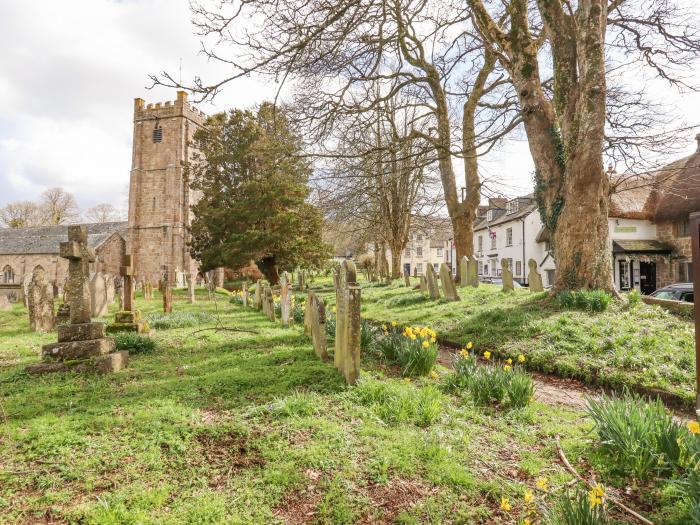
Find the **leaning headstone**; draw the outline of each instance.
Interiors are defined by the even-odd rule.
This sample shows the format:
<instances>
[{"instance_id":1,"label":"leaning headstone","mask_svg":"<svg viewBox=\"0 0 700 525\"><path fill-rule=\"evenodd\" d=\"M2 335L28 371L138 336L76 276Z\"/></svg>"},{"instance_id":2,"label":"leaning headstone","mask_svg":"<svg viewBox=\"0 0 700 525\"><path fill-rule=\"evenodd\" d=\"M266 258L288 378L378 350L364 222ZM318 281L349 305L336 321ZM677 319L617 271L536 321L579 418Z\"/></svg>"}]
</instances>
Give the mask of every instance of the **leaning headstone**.
<instances>
[{"instance_id":1,"label":"leaning headstone","mask_svg":"<svg viewBox=\"0 0 700 525\"><path fill-rule=\"evenodd\" d=\"M437 276L432 265L433 264L428 264L427 267L427 277L426 277L428 293L431 299L436 300L440 298L440 294L439 289Z\"/></svg>"},{"instance_id":2,"label":"leaning headstone","mask_svg":"<svg viewBox=\"0 0 700 525\"><path fill-rule=\"evenodd\" d=\"M132 259L131 255L125 255L122 260L122 264L120 267L120 274L124 280L123 288L124 296L122 302L122 310L115 314L115 322L109 325L106 329L108 333L127 332L132 332L143 333L148 331L148 324L141 320L140 312L135 309L134 300L134 290L135 284L133 276L134 271L132 264Z\"/></svg>"},{"instance_id":3,"label":"leaning headstone","mask_svg":"<svg viewBox=\"0 0 700 525\"><path fill-rule=\"evenodd\" d=\"M427 280L425 276L426 275L421 275L419 279L420 284L419 285L421 292L426 293L428 292Z\"/></svg>"},{"instance_id":4,"label":"leaning headstone","mask_svg":"<svg viewBox=\"0 0 700 525\"><path fill-rule=\"evenodd\" d=\"M459 297L457 291L456 286L452 277L451 272L446 263L442 263L440 269L440 281L443 289L443 293L447 301L458 301Z\"/></svg>"},{"instance_id":5,"label":"leaning headstone","mask_svg":"<svg viewBox=\"0 0 700 525\"><path fill-rule=\"evenodd\" d=\"M505 258L501 259L502 276L502 281L503 291L513 291L514 289L513 279L513 275L508 265L508 261Z\"/></svg>"},{"instance_id":6,"label":"leaning headstone","mask_svg":"<svg viewBox=\"0 0 700 525\"><path fill-rule=\"evenodd\" d=\"M292 295L291 284L289 275L285 270L280 279L280 294L281 316L281 321L283 325L288 326L292 323Z\"/></svg>"},{"instance_id":7,"label":"leaning headstone","mask_svg":"<svg viewBox=\"0 0 700 525\"><path fill-rule=\"evenodd\" d=\"M58 342L42 346L43 363L27 366L27 373L39 373L72 370L81 372L86 371L103 373L119 371L128 364L128 351L115 352L114 339L105 337L104 323L91 322L91 311L89 281L89 263L95 260L94 250L88 247L86 226L68 226L68 241L60 243L60 256L69 260L69 282L70 324L58 325Z\"/></svg>"},{"instance_id":8,"label":"leaning headstone","mask_svg":"<svg viewBox=\"0 0 700 525\"><path fill-rule=\"evenodd\" d=\"M55 320L54 315L53 292L52 286L47 279L45 270L41 266L37 266L34 270L28 289L27 297L30 329L33 332L50 332L54 327Z\"/></svg>"},{"instance_id":9,"label":"leaning headstone","mask_svg":"<svg viewBox=\"0 0 700 525\"><path fill-rule=\"evenodd\" d=\"M529 269L528 277L529 287L531 292L540 292L544 291L544 288L541 274L538 271L537 266L537 262L533 259L529 259L528 263Z\"/></svg>"},{"instance_id":10,"label":"leaning headstone","mask_svg":"<svg viewBox=\"0 0 700 525\"><path fill-rule=\"evenodd\" d=\"M312 340L314 351L319 358L326 360L330 359L327 349L325 305L324 301L317 296L313 292L309 291L306 301L305 310L305 331Z\"/></svg>"},{"instance_id":11,"label":"leaning headstone","mask_svg":"<svg viewBox=\"0 0 700 525\"><path fill-rule=\"evenodd\" d=\"M186 277L186 281L188 292L188 300L190 304L195 304L196 300L195 293L195 276L192 274L188 274Z\"/></svg>"},{"instance_id":12,"label":"leaning headstone","mask_svg":"<svg viewBox=\"0 0 700 525\"><path fill-rule=\"evenodd\" d=\"M90 281L91 311L92 317L102 317L108 314L108 310L106 284L105 276L101 272L96 272L92 277Z\"/></svg>"},{"instance_id":13,"label":"leaning headstone","mask_svg":"<svg viewBox=\"0 0 700 525\"><path fill-rule=\"evenodd\" d=\"M168 266L163 266L163 278L161 282L161 289L163 296L163 309L164 313L172 313L172 291L171 272Z\"/></svg>"},{"instance_id":14,"label":"leaning headstone","mask_svg":"<svg viewBox=\"0 0 700 525\"><path fill-rule=\"evenodd\" d=\"M254 308L261 311L263 304L263 290L262 279L257 279L256 286L254 296Z\"/></svg>"},{"instance_id":15,"label":"leaning headstone","mask_svg":"<svg viewBox=\"0 0 700 525\"><path fill-rule=\"evenodd\" d=\"M334 365L344 376L348 384L355 384L360 374L360 344L361 322L360 317L361 289L357 282L356 269L352 261L344 260L342 264L339 276L339 286L336 292L336 327L334 361Z\"/></svg>"},{"instance_id":16,"label":"leaning headstone","mask_svg":"<svg viewBox=\"0 0 700 525\"><path fill-rule=\"evenodd\" d=\"M0 311L8 311L12 309L12 307L9 300L7 296L3 294L0 294Z\"/></svg>"},{"instance_id":17,"label":"leaning headstone","mask_svg":"<svg viewBox=\"0 0 700 525\"><path fill-rule=\"evenodd\" d=\"M276 318L274 300L272 288L266 285L263 292L263 311L270 321L275 322Z\"/></svg>"}]
</instances>

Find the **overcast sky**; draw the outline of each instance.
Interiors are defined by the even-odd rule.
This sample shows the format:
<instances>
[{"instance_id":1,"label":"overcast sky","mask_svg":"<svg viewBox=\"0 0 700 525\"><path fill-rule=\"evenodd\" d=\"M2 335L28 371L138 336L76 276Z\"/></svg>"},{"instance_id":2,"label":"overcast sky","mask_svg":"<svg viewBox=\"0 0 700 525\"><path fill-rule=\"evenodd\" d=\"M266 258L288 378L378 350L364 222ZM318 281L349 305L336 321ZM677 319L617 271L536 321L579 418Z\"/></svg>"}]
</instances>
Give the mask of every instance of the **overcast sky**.
<instances>
[{"instance_id":1,"label":"overcast sky","mask_svg":"<svg viewBox=\"0 0 700 525\"><path fill-rule=\"evenodd\" d=\"M147 91L148 74L164 70L177 73L182 58L182 75L185 80L197 74L214 79L224 73L220 66L208 64L198 55L199 37L193 34L187 0L0 0L0 151L0 206L16 200L36 200L42 191L50 187L61 186L75 195L82 209L107 201L120 208L125 208L131 158L133 98L140 97L149 102L175 100L175 92L162 88ZM511 140L481 164L487 174L510 180L501 190L511 195L530 191L532 164L524 138ZM201 106L207 113L233 107L248 107L274 95L276 86L247 79L229 85L216 100L216 107ZM700 124L700 95L682 96L660 85L659 94L691 125ZM687 153L695 149L693 137L700 128L687 134Z\"/></svg>"}]
</instances>

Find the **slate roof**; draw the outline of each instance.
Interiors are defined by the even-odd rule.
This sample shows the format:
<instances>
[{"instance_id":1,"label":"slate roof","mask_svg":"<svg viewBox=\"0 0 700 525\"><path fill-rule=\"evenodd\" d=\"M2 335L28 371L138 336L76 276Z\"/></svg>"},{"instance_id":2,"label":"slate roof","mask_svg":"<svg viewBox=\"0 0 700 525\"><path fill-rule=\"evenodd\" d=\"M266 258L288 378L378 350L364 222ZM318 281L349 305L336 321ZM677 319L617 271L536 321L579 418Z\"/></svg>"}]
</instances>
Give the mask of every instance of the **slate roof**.
<instances>
[{"instance_id":1,"label":"slate roof","mask_svg":"<svg viewBox=\"0 0 700 525\"><path fill-rule=\"evenodd\" d=\"M18 228L6 228L0 229L0 254L5 255L38 254L59 254L59 243L68 240L68 225ZM100 223L84 224L88 230L88 245L93 248L97 248L115 233L120 233L125 239L128 222L111 222L109 223Z\"/></svg>"},{"instance_id":2,"label":"slate roof","mask_svg":"<svg viewBox=\"0 0 700 525\"><path fill-rule=\"evenodd\" d=\"M613 240L613 253L629 252L646 253L669 253L673 250L671 247L657 240Z\"/></svg>"},{"instance_id":3,"label":"slate roof","mask_svg":"<svg viewBox=\"0 0 700 525\"><path fill-rule=\"evenodd\" d=\"M506 213L500 215L490 222L488 222L485 218L477 222L474 227L474 231L486 229L488 225L492 227L525 217L537 209L537 205L533 203L525 206L521 204L516 212L510 214Z\"/></svg>"}]
</instances>

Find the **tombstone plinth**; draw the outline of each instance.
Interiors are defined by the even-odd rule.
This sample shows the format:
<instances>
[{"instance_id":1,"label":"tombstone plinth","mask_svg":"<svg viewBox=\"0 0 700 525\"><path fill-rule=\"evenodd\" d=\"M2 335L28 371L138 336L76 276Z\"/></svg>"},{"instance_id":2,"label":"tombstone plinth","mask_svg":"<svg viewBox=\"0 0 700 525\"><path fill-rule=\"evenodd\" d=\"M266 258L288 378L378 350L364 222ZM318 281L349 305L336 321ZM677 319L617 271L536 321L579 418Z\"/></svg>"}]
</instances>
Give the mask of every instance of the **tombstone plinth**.
<instances>
[{"instance_id":1,"label":"tombstone plinth","mask_svg":"<svg viewBox=\"0 0 700 525\"><path fill-rule=\"evenodd\" d=\"M127 366L128 362L128 351L115 352L114 339L105 336L104 323L93 323L90 318L91 302L89 284L89 263L94 260L94 251L87 246L87 229L83 226L68 226L68 242L60 243L60 255L69 260L69 288L68 296L70 307L70 323L58 326L58 342L42 346L42 363L31 365L26 368L27 372L32 374L63 371L93 372L102 373L115 372Z\"/></svg>"}]
</instances>

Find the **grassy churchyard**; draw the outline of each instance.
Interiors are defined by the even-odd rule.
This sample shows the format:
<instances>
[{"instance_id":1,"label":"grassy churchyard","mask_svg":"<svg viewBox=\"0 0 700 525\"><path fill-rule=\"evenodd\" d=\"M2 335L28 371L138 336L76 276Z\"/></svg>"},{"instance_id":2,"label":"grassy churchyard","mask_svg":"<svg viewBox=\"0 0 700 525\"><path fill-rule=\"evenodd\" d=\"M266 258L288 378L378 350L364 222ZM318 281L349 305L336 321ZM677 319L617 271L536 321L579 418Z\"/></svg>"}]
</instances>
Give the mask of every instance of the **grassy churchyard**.
<instances>
[{"instance_id":1,"label":"grassy churchyard","mask_svg":"<svg viewBox=\"0 0 700 525\"><path fill-rule=\"evenodd\" d=\"M386 287L363 282L362 317L377 322L363 325L361 381L349 388L331 363L318 360L300 322L288 329L221 292L212 300L200 289L197 304L188 304L185 291L174 292L174 314L163 315L160 293L151 302L137 296L136 306L156 329L152 345L136 341L128 369L112 375L58 374L27 376L23 367L38 360L41 345L55 340L56 334L29 333L25 307L14 304L12 312L0 312L0 523L362 524L517 524L640 523L613 503L617 499L658 525L700 523L700 475L693 463L700 455L700 436L694 426L672 418L659 406L631 400L596 404L589 410L529 394L526 367L607 386L658 389L688 407L694 371L691 322L641 304L631 307L614 304L597 314L563 306L542 295L521 291L506 295L491 285L461 292L460 303L431 302L397 282ZM437 333L437 339L461 346L454 369L446 362L403 368L388 342L408 340L406 326L415 326L427 354L436 350L428 326ZM556 440L573 466L593 487L577 483L560 458ZM328 331L332 333L334 292L319 291L328 303ZM328 291L333 282L317 278L312 287ZM216 331L217 320L240 331ZM296 317L306 295L296 292Z\"/></svg>"}]
</instances>

